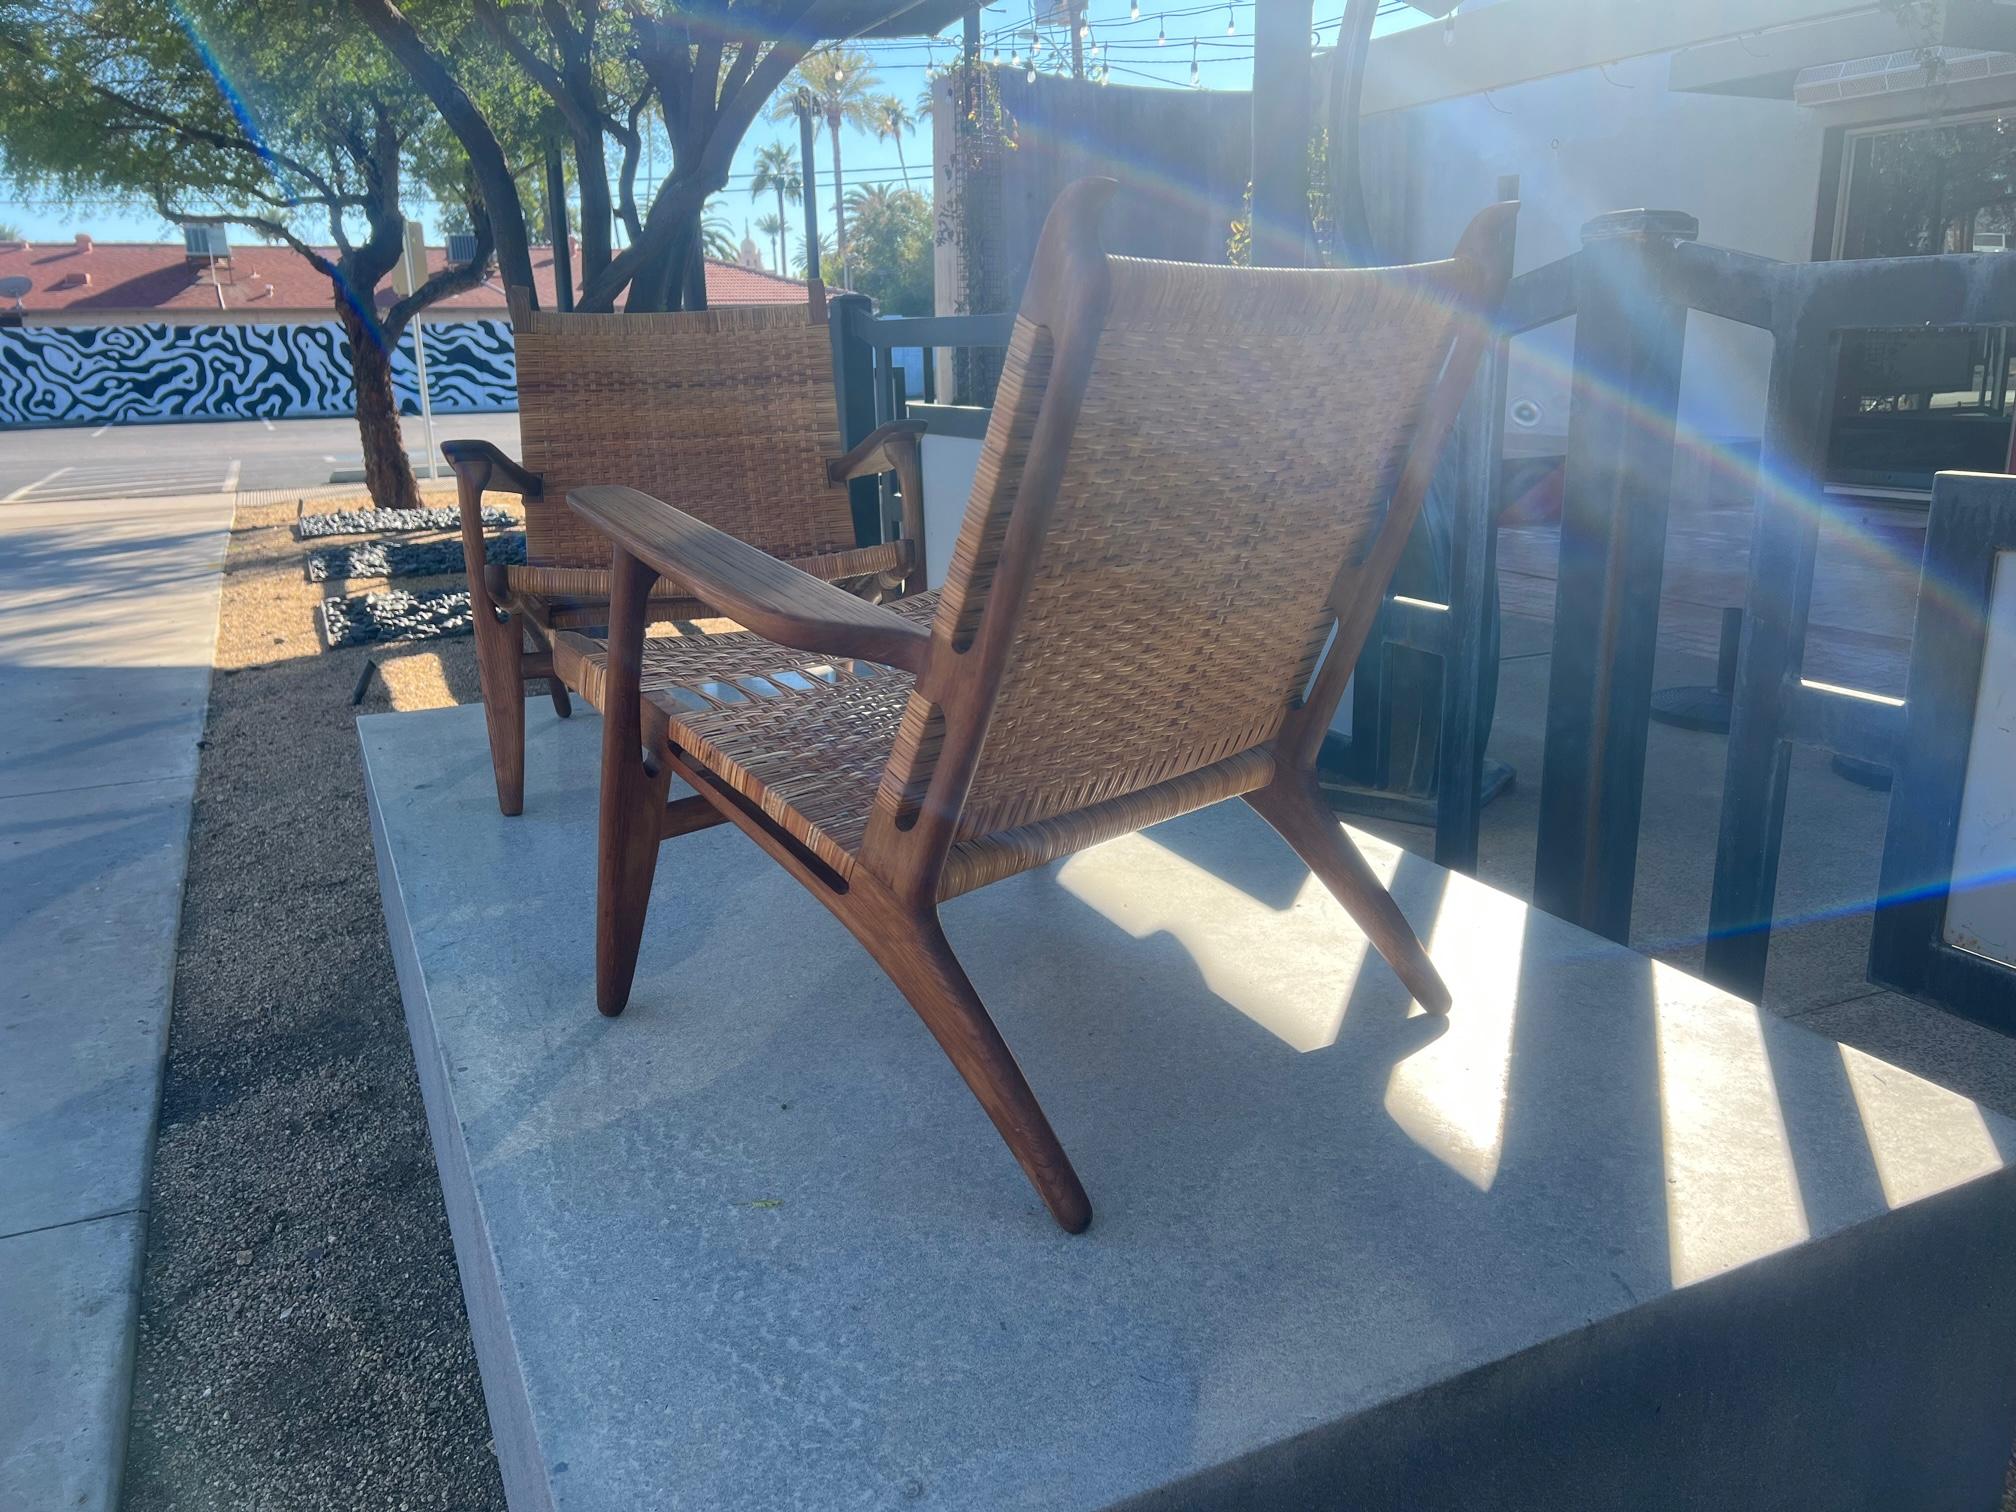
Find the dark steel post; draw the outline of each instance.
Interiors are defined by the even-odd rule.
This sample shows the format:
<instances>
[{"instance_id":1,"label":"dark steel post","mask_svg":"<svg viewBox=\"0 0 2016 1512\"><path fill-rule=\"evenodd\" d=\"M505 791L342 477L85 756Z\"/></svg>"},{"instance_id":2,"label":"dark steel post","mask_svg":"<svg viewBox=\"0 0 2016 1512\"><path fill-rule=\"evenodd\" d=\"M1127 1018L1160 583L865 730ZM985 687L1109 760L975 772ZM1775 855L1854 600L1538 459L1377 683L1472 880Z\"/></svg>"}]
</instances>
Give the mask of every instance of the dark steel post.
<instances>
[{"instance_id":1,"label":"dark steel post","mask_svg":"<svg viewBox=\"0 0 2016 1512\"><path fill-rule=\"evenodd\" d=\"M811 110L802 94L793 103L799 126L803 186L804 234L805 238L807 279L811 281L821 281L818 220L816 205L816 175L814 167L815 130Z\"/></svg>"},{"instance_id":2,"label":"dark steel post","mask_svg":"<svg viewBox=\"0 0 2016 1512\"><path fill-rule=\"evenodd\" d=\"M1545 910L1621 942L1629 935L1686 314L1660 287L1660 257L1699 233L1695 218L1677 212L1640 210L1603 215L1585 227L1578 261L1574 369L1533 898Z\"/></svg>"},{"instance_id":3,"label":"dark steel post","mask_svg":"<svg viewBox=\"0 0 2016 1512\"><path fill-rule=\"evenodd\" d=\"M1487 345L1460 422L1456 463L1459 473L1457 518L1453 521L1449 575L1449 650L1445 656L1436 799L1435 861L1445 867L1474 874L1478 857L1485 747L1489 732L1481 717L1486 689L1498 677L1497 659L1485 657L1497 611L1496 532L1502 477L1503 433L1509 366L1506 340L1502 336ZM1519 198L1518 177L1505 175L1496 185L1500 202ZM1503 253L1508 273L1514 256L1509 239Z\"/></svg>"},{"instance_id":4,"label":"dark steel post","mask_svg":"<svg viewBox=\"0 0 2016 1512\"><path fill-rule=\"evenodd\" d=\"M1308 226L1309 148L1313 125L1311 64L1312 0L1256 0L1251 145L1251 243L1253 266L1303 266Z\"/></svg>"},{"instance_id":5,"label":"dark steel post","mask_svg":"<svg viewBox=\"0 0 2016 1512\"><path fill-rule=\"evenodd\" d=\"M842 448L847 450L866 438L877 426L877 385L874 350L869 339L869 325L873 318L872 302L864 295L842 294L829 301L829 321ZM881 541L880 480L872 477L852 480L848 486L858 545L869 545Z\"/></svg>"},{"instance_id":6,"label":"dark steel post","mask_svg":"<svg viewBox=\"0 0 2016 1512\"><path fill-rule=\"evenodd\" d=\"M1793 747L1786 728L1803 658L1818 540L1818 492L1833 401L1836 314L1822 301L1807 299L1792 329L1780 332L1775 347L1752 531L1749 576L1732 703L1704 973L1711 982L1751 1001L1762 1001Z\"/></svg>"},{"instance_id":7,"label":"dark steel post","mask_svg":"<svg viewBox=\"0 0 2016 1512\"><path fill-rule=\"evenodd\" d=\"M553 242L553 260L557 310L569 313L575 308L565 192L565 179L561 156L558 147L549 146L546 153L545 168L549 234Z\"/></svg>"}]
</instances>

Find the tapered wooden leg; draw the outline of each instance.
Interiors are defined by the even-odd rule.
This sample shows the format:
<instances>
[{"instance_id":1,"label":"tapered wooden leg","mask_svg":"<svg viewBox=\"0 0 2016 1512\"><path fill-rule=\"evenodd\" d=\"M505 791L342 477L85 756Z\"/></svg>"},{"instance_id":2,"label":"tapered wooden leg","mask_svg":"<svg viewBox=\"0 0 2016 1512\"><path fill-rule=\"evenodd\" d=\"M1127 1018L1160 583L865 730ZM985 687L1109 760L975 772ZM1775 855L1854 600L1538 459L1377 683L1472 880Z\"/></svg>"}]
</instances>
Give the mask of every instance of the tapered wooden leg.
<instances>
[{"instance_id":1,"label":"tapered wooden leg","mask_svg":"<svg viewBox=\"0 0 2016 1512\"><path fill-rule=\"evenodd\" d=\"M548 693L557 717L561 719L569 719L572 713L571 696L563 681L557 675L545 678ZM550 640L543 630L533 628L528 620L526 627L528 649L534 652L549 652L551 648Z\"/></svg>"},{"instance_id":2,"label":"tapered wooden leg","mask_svg":"<svg viewBox=\"0 0 2016 1512\"><path fill-rule=\"evenodd\" d=\"M500 810L506 817L521 814L523 806L524 764L524 699L521 633L517 625L500 620L484 605L475 605L475 634L479 677Z\"/></svg>"},{"instance_id":3,"label":"tapered wooden leg","mask_svg":"<svg viewBox=\"0 0 2016 1512\"><path fill-rule=\"evenodd\" d=\"M922 1019L981 1104L1058 1224L1069 1233L1083 1232L1091 1221L1090 1202L1069 1160L1022 1073L945 938L934 911L885 918L855 930Z\"/></svg>"},{"instance_id":4,"label":"tapered wooden leg","mask_svg":"<svg viewBox=\"0 0 2016 1512\"><path fill-rule=\"evenodd\" d=\"M1451 1006L1451 994L1397 905L1378 880L1325 803L1312 777L1288 772L1268 787L1246 795L1246 801L1276 829L1357 923L1419 1004L1431 1014L1446 1014Z\"/></svg>"},{"instance_id":5,"label":"tapered wooden leg","mask_svg":"<svg viewBox=\"0 0 2016 1512\"><path fill-rule=\"evenodd\" d=\"M666 812L671 767L660 760L654 770L645 765L642 734L641 665L647 593L657 574L618 548L612 565L613 593L607 649L598 853L597 937L597 1005L602 1014L614 1017L626 1006L633 981Z\"/></svg>"},{"instance_id":6,"label":"tapered wooden leg","mask_svg":"<svg viewBox=\"0 0 2016 1512\"><path fill-rule=\"evenodd\" d=\"M635 746L628 751L628 760L608 752L605 725L605 759L602 779L598 855L597 940L597 1007L602 1014L614 1017L627 1005L638 960L666 810L671 770L663 767L654 774L646 768Z\"/></svg>"}]
</instances>

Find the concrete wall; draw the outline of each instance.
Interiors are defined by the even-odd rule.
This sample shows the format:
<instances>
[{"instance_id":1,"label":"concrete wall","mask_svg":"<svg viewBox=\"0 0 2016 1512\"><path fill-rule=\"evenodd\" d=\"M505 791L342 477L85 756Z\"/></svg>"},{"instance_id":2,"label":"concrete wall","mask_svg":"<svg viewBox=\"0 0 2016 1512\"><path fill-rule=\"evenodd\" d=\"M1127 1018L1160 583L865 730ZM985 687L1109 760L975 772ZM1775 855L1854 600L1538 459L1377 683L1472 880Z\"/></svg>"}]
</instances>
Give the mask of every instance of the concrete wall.
<instances>
[{"instance_id":1,"label":"concrete wall","mask_svg":"<svg viewBox=\"0 0 2016 1512\"><path fill-rule=\"evenodd\" d=\"M1668 56L1651 56L1372 118L1382 151L1366 153L1372 175L1386 180L1374 206L1395 256L1446 256L1474 211L1493 197L1499 176L1516 173L1521 183L1518 269L1528 270L1575 251L1583 223L1609 209L1644 207L1684 210L1700 219L1702 241L1801 262L1811 258L1825 131L1815 114L1786 101L1670 92ZM1731 438L1754 440L1761 428L1770 346L1764 335L1698 314L1690 319L1681 418L1701 445ZM1573 327L1571 321L1517 343L1510 395L1515 411L1523 398L1538 409L1523 445L1541 451L1565 433ZM1507 440L1522 445L1516 425Z\"/></svg>"},{"instance_id":2,"label":"concrete wall","mask_svg":"<svg viewBox=\"0 0 2016 1512\"><path fill-rule=\"evenodd\" d=\"M121 323L32 324L0 329L0 428L95 426L106 423L332 416L354 412L354 392L347 343L334 321L194 323L164 320ZM429 396L438 413L469 413L516 408L515 358L509 321L501 318L426 320ZM404 414L419 414L419 390L410 328L395 357L394 382Z\"/></svg>"}]
</instances>

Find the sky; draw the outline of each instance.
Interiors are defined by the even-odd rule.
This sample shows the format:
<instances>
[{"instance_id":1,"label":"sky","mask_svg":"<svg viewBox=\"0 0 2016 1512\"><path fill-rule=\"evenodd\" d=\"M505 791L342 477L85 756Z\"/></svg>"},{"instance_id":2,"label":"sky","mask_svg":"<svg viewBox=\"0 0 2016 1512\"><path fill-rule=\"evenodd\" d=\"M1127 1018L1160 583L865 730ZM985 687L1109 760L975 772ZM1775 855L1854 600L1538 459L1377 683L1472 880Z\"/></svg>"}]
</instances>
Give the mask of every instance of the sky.
<instances>
[{"instance_id":1,"label":"sky","mask_svg":"<svg viewBox=\"0 0 2016 1512\"><path fill-rule=\"evenodd\" d=\"M1091 32L1087 45L1088 70L1095 56L1110 66L1113 85L1189 88L1194 57L1200 88L1246 91L1251 83L1253 0L1201 5L1192 0L1160 8L1144 0L1137 7L1128 0L1092 0L1087 12ZM0 181L0 223L19 228L32 241L69 241L79 231L105 242L179 240L179 233L147 205L95 200L79 204L39 201ZM876 93L894 94L915 109L930 66L955 60L961 31L956 23L938 38L895 39L855 44L871 56L880 81ZM737 232L776 209L773 195L753 200L748 191L757 149L778 140L797 146L796 124L757 119L733 163L729 185L713 206ZM850 127L842 136L846 186L904 182L896 145ZM1034 13L1029 0L1006 0L981 9L982 55L991 59L998 45L1003 64L1026 55ZM931 123L923 121L901 147L912 185L929 191L931 171ZM1048 25L1039 52L1045 72L1068 72L1068 32ZM822 129L816 150L823 225L831 225L831 151ZM1344 0L1316 0L1317 35L1325 48L1335 42ZM1394 0L1388 0L1377 25L1380 33L1426 22L1427 18ZM651 155L661 178L669 162L669 147L660 130ZM440 240L427 206L409 206L429 227L431 242Z\"/></svg>"}]
</instances>

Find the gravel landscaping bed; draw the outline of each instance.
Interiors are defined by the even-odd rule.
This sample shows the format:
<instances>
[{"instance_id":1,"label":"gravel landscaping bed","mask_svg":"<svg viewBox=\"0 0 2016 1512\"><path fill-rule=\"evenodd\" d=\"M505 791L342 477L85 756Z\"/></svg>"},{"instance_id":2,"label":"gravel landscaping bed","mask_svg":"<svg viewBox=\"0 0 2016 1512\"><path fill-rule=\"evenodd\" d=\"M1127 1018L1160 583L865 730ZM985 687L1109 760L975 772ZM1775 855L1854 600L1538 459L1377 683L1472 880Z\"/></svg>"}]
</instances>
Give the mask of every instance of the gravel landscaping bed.
<instances>
[{"instance_id":1,"label":"gravel landscaping bed","mask_svg":"<svg viewBox=\"0 0 2016 1512\"><path fill-rule=\"evenodd\" d=\"M305 575L310 582L379 578L392 579L464 572L465 558L460 539L425 542L373 541L308 554ZM485 561L492 566L518 566L526 562L526 541L522 532L513 532L488 538L485 544Z\"/></svg>"},{"instance_id":2,"label":"gravel landscaping bed","mask_svg":"<svg viewBox=\"0 0 2016 1512\"><path fill-rule=\"evenodd\" d=\"M453 530L459 528L460 516L455 506L436 506L411 509L353 508L302 515L292 523L297 539L305 540L344 535L407 534L428 531ZM498 506L483 506L481 513L485 526L502 527L518 523L518 516Z\"/></svg>"},{"instance_id":3,"label":"gravel landscaping bed","mask_svg":"<svg viewBox=\"0 0 2016 1512\"><path fill-rule=\"evenodd\" d=\"M194 813L143 1283L126 1500L128 1512L430 1509L487 1512L504 1504L379 901L350 695L366 652L321 649L314 621L319 592L302 579L290 504L239 510L226 565L215 676ZM474 698L473 646L466 639L387 659L361 713Z\"/></svg>"},{"instance_id":4,"label":"gravel landscaping bed","mask_svg":"<svg viewBox=\"0 0 2016 1512\"><path fill-rule=\"evenodd\" d=\"M444 589L420 592L394 589L347 597L325 598L318 611L325 643L332 649L403 640L421 640L470 634L474 624L468 589Z\"/></svg>"}]
</instances>

